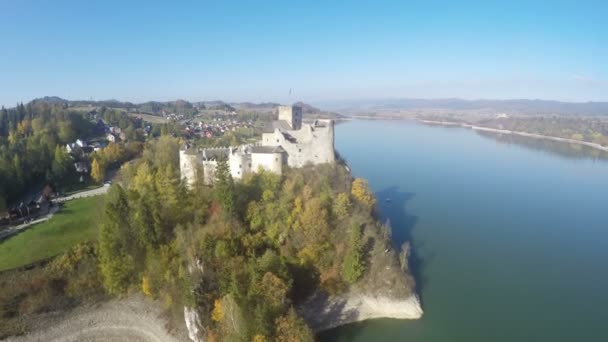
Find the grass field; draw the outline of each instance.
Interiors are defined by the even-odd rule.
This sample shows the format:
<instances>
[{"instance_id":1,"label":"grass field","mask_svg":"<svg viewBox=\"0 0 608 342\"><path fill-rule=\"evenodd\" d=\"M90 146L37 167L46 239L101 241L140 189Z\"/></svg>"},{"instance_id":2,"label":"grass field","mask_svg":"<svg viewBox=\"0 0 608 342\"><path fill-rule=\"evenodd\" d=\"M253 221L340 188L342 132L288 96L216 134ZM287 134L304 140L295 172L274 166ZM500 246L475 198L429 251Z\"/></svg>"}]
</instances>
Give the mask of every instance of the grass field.
<instances>
[{"instance_id":1,"label":"grass field","mask_svg":"<svg viewBox=\"0 0 608 342\"><path fill-rule=\"evenodd\" d=\"M0 243L0 271L18 267L59 254L80 242L94 240L97 236L98 230L97 226L102 210L104 195L96 196L68 201L50 220L33 226L23 232Z\"/></svg>"}]
</instances>

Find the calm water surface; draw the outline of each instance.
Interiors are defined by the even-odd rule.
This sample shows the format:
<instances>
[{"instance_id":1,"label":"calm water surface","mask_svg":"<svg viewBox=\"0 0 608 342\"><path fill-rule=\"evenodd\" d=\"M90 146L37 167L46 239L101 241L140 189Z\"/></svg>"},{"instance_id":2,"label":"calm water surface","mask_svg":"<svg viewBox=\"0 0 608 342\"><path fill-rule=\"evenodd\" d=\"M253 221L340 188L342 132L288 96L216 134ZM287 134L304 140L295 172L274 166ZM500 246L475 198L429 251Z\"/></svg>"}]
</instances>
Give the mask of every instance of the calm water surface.
<instances>
[{"instance_id":1,"label":"calm water surface","mask_svg":"<svg viewBox=\"0 0 608 342\"><path fill-rule=\"evenodd\" d=\"M322 335L324 341L608 341L608 161L597 158L596 154L574 153L562 145L555 152L543 142L532 140L521 142L483 136L467 129L427 126L405 122L355 121L336 126L336 148L348 161L355 175L367 178L378 196L383 216L391 219L395 243L411 240L415 250L413 262L425 313L420 321L407 321L383 319L354 324L333 330Z\"/></svg>"}]
</instances>

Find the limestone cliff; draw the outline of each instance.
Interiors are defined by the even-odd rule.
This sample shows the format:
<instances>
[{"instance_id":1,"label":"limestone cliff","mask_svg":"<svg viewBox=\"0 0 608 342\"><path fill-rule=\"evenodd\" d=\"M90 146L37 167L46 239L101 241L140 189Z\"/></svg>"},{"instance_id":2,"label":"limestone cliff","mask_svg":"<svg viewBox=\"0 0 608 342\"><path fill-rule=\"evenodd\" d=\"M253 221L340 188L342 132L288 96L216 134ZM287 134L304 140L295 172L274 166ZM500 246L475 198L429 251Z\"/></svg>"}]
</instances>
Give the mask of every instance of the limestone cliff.
<instances>
[{"instance_id":1,"label":"limestone cliff","mask_svg":"<svg viewBox=\"0 0 608 342\"><path fill-rule=\"evenodd\" d=\"M368 230L364 235L368 248L367 269L363 277L343 293L331 295L318 291L298 308L299 313L304 317L315 332L326 330L345 324L376 318L417 319L421 317L423 313L419 299L415 292L415 283L413 277L409 274L407 265L401 266L397 257L397 253L390 245L389 239L381 233Z\"/></svg>"}]
</instances>

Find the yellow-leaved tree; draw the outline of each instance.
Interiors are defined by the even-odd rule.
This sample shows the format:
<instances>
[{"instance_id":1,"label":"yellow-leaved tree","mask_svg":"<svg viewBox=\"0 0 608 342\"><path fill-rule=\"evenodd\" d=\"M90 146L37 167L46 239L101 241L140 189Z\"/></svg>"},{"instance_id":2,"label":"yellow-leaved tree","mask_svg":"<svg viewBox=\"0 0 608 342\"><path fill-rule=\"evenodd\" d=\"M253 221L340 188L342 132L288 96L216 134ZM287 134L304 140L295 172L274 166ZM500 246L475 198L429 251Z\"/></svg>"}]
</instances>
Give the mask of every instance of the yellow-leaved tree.
<instances>
[{"instance_id":1,"label":"yellow-leaved tree","mask_svg":"<svg viewBox=\"0 0 608 342\"><path fill-rule=\"evenodd\" d=\"M370 189L366 180L361 178L356 178L353 182L351 192L353 196L356 200L360 202L364 205L370 210L374 207L376 201L375 197L373 193Z\"/></svg>"},{"instance_id":2,"label":"yellow-leaved tree","mask_svg":"<svg viewBox=\"0 0 608 342\"><path fill-rule=\"evenodd\" d=\"M105 177L105 168L103 164L96 159L93 159L91 166L91 176L94 182L97 183L102 183Z\"/></svg>"},{"instance_id":3,"label":"yellow-leaved tree","mask_svg":"<svg viewBox=\"0 0 608 342\"><path fill-rule=\"evenodd\" d=\"M145 277L142 277L142 282L141 286L142 288L142 292L147 296L151 296L152 294L150 281L148 277L147 276L143 276Z\"/></svg>"},{"instance_id":4,"label":"yellow-leaved tree","mask_svg":"<svg viewBox=\"0 0 608 342\"><path fill-rule=\"evenodd\" d=\"M214 308L211 316L212 320L218 322L222 320L224 316L223 310L222 308L222 304L220 299L216 299L214 303Z\"/></svg>"}]
</instances>

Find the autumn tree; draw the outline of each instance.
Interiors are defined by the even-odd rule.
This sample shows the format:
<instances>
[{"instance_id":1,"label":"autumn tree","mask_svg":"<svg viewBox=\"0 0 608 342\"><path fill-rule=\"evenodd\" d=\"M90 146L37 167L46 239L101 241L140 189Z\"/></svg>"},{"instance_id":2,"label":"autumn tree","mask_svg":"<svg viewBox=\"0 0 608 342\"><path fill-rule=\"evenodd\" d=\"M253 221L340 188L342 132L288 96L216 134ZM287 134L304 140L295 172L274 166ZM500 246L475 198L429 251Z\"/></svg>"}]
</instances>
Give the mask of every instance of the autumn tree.
<instances>
[{"instance_id":1,"label":"autumn tree","mask_svg":"<svg viewBox=\"0 0 608 342\"><path fill-rule=\"evenodd\" d=\"M314 341L314 335L303 319L298 316L293 307L291 307L285 314L276 319L275 323L276 329L276 342L301 342Z\"/></svg>"},{"instance_id":2,"label":"autumn tree","mask_svg":"<svg viewBox=\"0 0 608 342\"><path fill-rule=\"evenodd\" d=\"M101 161L98 161L98 159L94 158L91 165L91 176L94 182L97 183L101 183L104 181L105 177L105 167Z\"/></svg>"},{"instance_id":3,"label":"autumn tree","mask_svg":"<svg viewBox=\"0 0 608 342\"><path fill-rule=\"evenodd\" d=\"M366 180L361 178L356 178L353 182L351 192L354 198L361 203L370 210L375 206L376 201L375 197L373 193L370 189Z\"/></svg>"}]
</instances>

